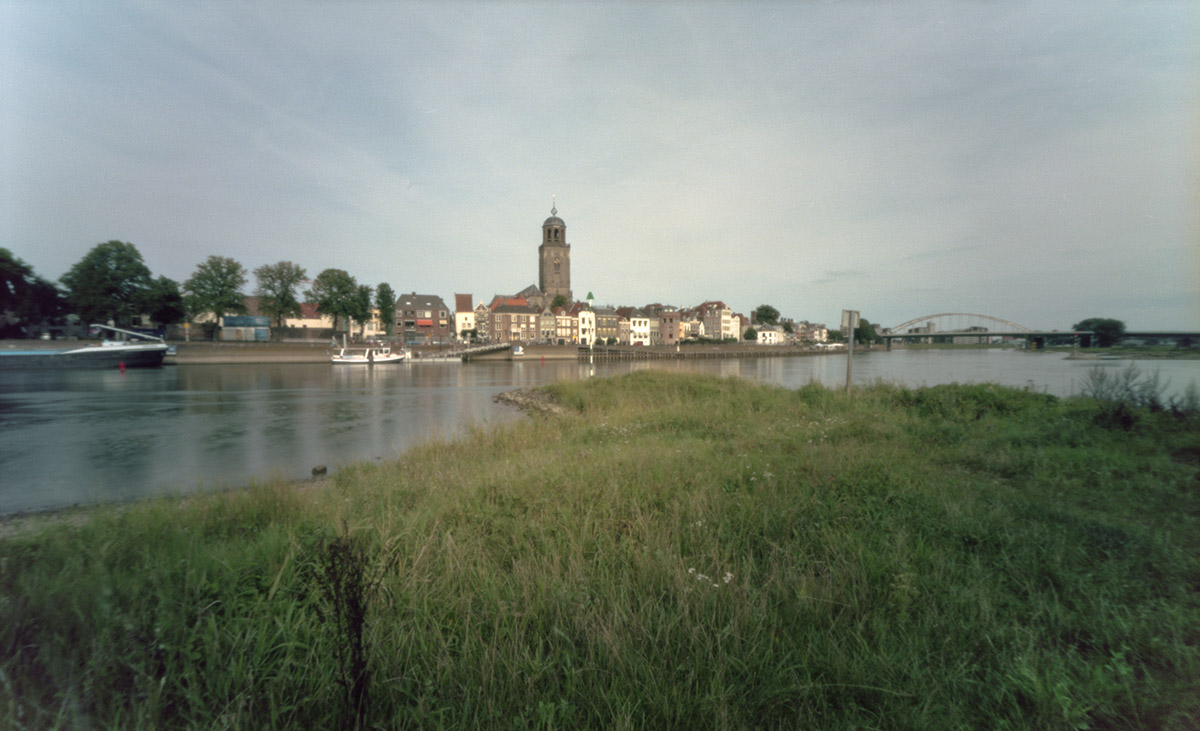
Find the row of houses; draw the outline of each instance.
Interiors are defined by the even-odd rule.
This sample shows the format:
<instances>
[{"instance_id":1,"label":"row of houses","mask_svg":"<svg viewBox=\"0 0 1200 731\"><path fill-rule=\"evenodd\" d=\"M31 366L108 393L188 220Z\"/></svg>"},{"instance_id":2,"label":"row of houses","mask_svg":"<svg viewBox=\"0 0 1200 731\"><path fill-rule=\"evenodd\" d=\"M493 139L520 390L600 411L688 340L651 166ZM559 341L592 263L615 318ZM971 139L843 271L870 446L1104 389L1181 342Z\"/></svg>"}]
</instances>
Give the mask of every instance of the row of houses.
<instances>
[{"instance_id":1,"label":"row of houses","mask_svg":"<svg viewBox=\"0 0 1200 731\"><path fill-rule=\"evenodd\" d=\"M456 294L452 310L440 296L414 293L398 296L390 336L377 308L366 323L356 323L352 335L370 340L390 337L407 345L447 345L467 339L496 343L527 344L540 343L574 345L615 344L638 346L670 346L695 339L740 340L751 326L756 330L758 344L781 345L804 341L824 342L829 334L824 325L786 320L778 325L762 324L735 312L722 301L708 301L688 309L657 303L639 307L595 306L592 297L555 308L535 306L537 299L525 291L510 296L496 295L488 302L475 303L471 294ZM335 327L332 318L321 314L313 303L303 303L300 316L284 319L282 337L309 339L328 337ZM269 337L264 329L270 326L260 311L257 298L249 297L246 302L249 315L224 318L221 338L228 340L263 340Z\"/></svg>"},{"instance_id":2,"label":"row of houses","mask_svg":"<svg viewBox=\"0 0 1200 731\"><path fill-rule=\"evenodd\" d=\"M656 303L639 308L631 307L595 306L590 293L587 301L554 308L538 308L521 295L493 297L490 303L481 302L470 310L471 295L456 295L455 329L459 334L468 333L485 342L522 344L537 343L592 345L597 343L639 346L673 346L688 340L704 339L721 340L741 340L750 327L754 327L760 344L779 345L806 340L824 342L829 333L824 326L805 322L798 328L791 320L784 325L755 324L720 301L710 301L693 308L682 308Z\"/></svg>"}]
</instances>

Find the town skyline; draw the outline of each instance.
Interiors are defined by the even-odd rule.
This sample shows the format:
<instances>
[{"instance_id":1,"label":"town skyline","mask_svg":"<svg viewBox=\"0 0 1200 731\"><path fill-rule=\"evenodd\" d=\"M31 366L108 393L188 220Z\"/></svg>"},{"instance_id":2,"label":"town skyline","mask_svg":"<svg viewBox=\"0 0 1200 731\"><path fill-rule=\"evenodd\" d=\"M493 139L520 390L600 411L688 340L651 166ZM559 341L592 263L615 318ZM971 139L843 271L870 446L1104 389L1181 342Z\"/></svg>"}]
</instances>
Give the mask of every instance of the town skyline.
<instances>
[{"instance_id":1,"label":"town skyline","mask_svg":"<svg viewBox=\"0 0 1200 731\"><path fill-rule=\"evenodd\" d=\"M1092 316L1121 318L1131 329L1200 327L1200 146L1196 144L1199 52L1188 40L1200 26L1200 10L1180 3L1045 8L927 4L576 5L554 9L532 4L273 6L209 4L187 8L123 2L108 6L0 2L5 171L0 174L0 244L54 282L98 243L116 239L137 245L152 272L183 282L208 254L234 258L248 270L287 259L309 270L343 269L365 284L390 283L396 292L473 293L478 300L536 283L539 225L554 204L568 226L575 295L592 290L600 303L691 305L718 298L744 314L765 303L792 317L835 325L842 309L856 309L882 327L941 311L978 312L1038 328L1062 328Z\"/></svg>"}]
</instances>

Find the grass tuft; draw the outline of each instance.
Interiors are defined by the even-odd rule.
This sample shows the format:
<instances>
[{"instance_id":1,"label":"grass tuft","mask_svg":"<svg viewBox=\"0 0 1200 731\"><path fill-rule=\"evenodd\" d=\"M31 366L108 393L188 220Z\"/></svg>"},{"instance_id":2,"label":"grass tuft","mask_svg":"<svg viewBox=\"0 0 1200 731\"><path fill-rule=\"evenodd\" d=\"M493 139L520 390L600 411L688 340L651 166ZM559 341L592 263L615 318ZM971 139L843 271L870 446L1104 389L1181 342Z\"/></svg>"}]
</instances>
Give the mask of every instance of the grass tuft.
<instances>
[{"instance_id":1,"label":"grass tuft","mask_svg":"<svg viewBox=\"0 0 1200 731\"><path fill-rule=\"evenodd\" d=\"M475 430L462 440L427 443L391 463L345 469L320 488L265 482L242 491L94 510L89 520L0 537L0 724L19 729L84 727L817 728L902 727L1190 728L1200 722L1200 436L1196 421L1132 404L1129 429L1096 423L1097 402L981 385L908 389L881 384L846 395L814 385L796 390L646 370L619 378L559 383L546 389L567 413Z\"/></svg>"}]
</instances>

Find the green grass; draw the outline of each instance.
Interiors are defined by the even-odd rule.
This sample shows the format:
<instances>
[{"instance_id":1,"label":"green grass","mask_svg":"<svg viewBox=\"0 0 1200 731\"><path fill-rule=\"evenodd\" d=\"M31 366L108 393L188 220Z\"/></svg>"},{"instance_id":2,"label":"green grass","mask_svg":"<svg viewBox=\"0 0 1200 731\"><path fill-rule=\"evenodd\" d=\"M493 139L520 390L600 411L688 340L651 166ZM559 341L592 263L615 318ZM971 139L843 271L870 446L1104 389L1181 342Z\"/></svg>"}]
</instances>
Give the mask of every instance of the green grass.
<instances>
[{"instance_id":1,"label":"green grass","mask_svg":"<svg viewBox=\"0 0 1200 731\"><path fill-rule=\"evenodd\" d=\"M845 394L815 386L790 391L739 381L641 371L622 378L560 383L549 388L568 416L531 418L416 449L395 463L342 470L325 489L263 483L238 492L97 511L90 520L0 540L0 725L15 728L329 728L363 726L386 728L1196 728L1200 721L1200 434L1196 419L1142 412L1129 428L1106 428L1098 403L983 385L904 389L882 385ZM330 573L331 545L352 546L360 557L366 706L353 709L346 667L347 629Z\"/></svg>"}]
</instances>

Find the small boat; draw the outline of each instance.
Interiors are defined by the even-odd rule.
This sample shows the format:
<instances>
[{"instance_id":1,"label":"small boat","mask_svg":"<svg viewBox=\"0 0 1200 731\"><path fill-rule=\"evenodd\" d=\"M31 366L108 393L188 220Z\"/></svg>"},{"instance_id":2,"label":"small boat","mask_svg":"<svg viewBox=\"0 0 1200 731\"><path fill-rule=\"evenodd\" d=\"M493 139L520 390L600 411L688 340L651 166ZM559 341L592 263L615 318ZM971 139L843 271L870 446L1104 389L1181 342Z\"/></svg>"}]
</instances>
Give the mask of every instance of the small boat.
<instances>
[{"instance_id":1,"label":"small boat","mask_svg":"<svg viewBox=\"0 0 1200 731\"><path fill-rule=\"evenodd\" d=\"M66 349L0 350L0 369L31 369L60 368L93 369L116 368L122 369L160 367L169 347L162 338L109 326L95 324L90 326L95 331L104 330L119 334L121 339L105 338L101 343ZM143 341L129 339L140 337Z\"/></svg>"},{"instance_id":2,"label":"small boat","mask_svg":"<svg viewBox=\"0 0 1200 731\"><path fill-rule=\"evenodd\" d=\"M384 345L370 344L363 347L341 347L338 352L331 355L331 362L335 364L356 365L370 365L377 364L398 363L404 360L404 351L392 352L390 346Z\"/></svg>"}]
</instances>

